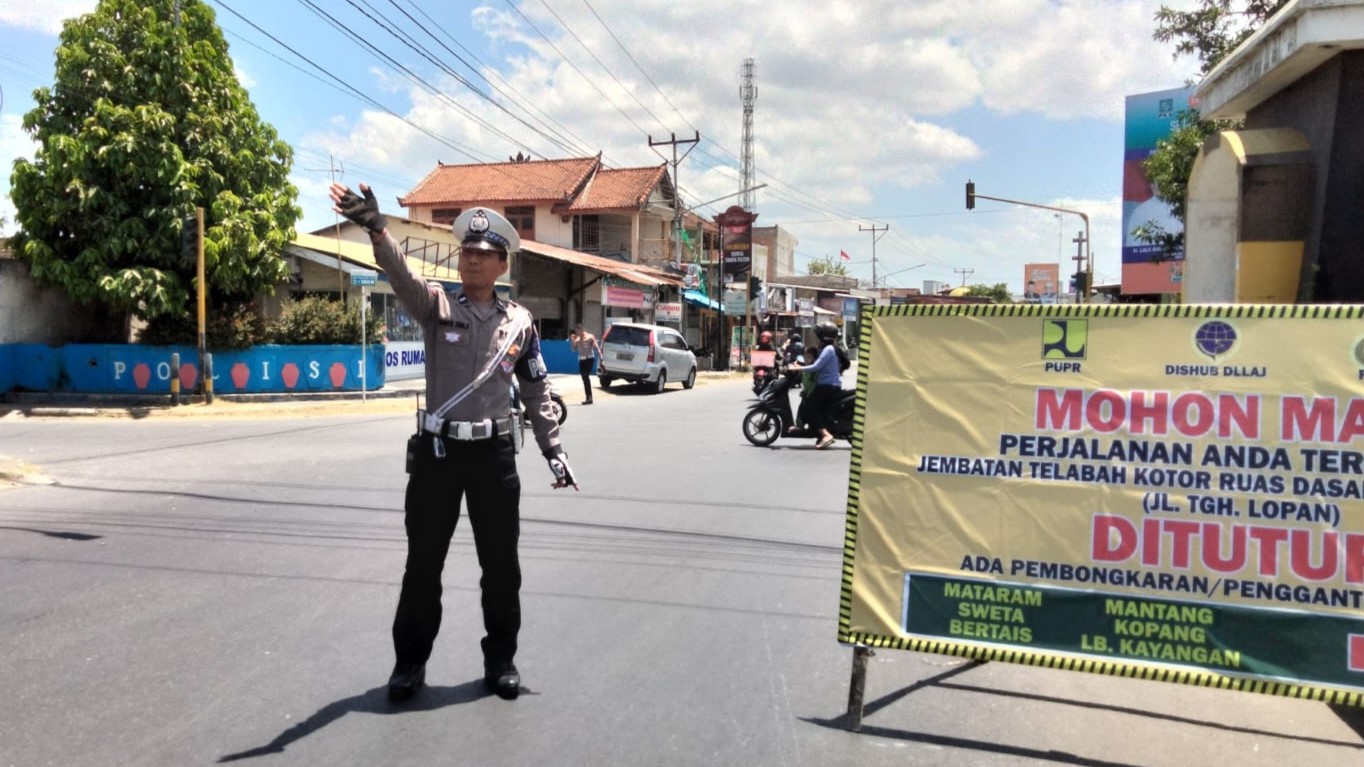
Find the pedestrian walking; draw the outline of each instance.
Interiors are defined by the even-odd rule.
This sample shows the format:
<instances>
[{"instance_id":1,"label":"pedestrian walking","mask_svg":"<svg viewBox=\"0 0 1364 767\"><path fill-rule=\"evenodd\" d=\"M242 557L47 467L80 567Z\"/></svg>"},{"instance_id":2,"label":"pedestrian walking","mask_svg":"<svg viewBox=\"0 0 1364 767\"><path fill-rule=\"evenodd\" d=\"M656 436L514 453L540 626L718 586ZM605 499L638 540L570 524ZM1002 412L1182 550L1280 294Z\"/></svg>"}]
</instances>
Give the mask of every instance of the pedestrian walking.
<instances>
[{"instance_id":1,"label":"pedestrian walking","mask_svg":"<svg viewBox=\"0 0 1364 767\"><path fill-rule=\"evenodd\" d=\"M417 410L417 432L408 441L405 503L406 567L392 629L396 661L388 683L388 696L396 702L412 697L425 683L425 670L442 617L442 569L464 500L481 569L484 681L489 692L513 700L520 692L520 675L514 663L521 620L520 600L521 572L518 558L520 483L516 461L521 433L510 395L513 375L519 380L521 396L528 407L534 437L553 474L555 489L579 486L559 441L538 335L529 310L497 295L494 283L507 271L509 256L519 250L520 240L515 229L500 213L478 206L465 211L454 221L453 230L462 243L457 262L462 287L452 295L411 268L388 228L371 188L360 183L360 194L334 182L329 191L336 211L368 231L377 258L401 304L424 332L427 410Z\"/></svg>"}]
</instances>

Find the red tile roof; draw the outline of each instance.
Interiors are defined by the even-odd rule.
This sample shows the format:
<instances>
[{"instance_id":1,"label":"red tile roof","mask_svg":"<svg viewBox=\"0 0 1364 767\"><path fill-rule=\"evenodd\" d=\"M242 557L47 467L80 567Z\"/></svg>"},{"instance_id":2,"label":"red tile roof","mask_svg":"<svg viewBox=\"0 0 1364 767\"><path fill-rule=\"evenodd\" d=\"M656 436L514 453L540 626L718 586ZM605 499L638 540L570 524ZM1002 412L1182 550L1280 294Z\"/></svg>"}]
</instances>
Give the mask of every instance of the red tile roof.
<instances>
[{"instance_id":1,"label":"red tile roof","mask_svg":"<svg viewBox=\"0 0 1364 767\"><path fill-rule=\"evenodd\" d=\"M601 169L589 182L585 191L564 208L556 208L555 212L564 213L571 212L576 213L615 210L638 210L644 206L653 191L666 177L666 163L652 167L617 169Z\"/></svg>"},{"instance_id":2,"label":"red tile roof","mask_svg":"<svg viewBox=\"0 0 1364 767\"><path fill-rule=\"evenodd\" d=\"M568 202L580 192L582 186L600 166L600 155L593 157L557 160L457 165L440 164L398 202L405 207L449 204L456 207L469 203L485 204L501 202Z\"/></svg>"}]
</instances>

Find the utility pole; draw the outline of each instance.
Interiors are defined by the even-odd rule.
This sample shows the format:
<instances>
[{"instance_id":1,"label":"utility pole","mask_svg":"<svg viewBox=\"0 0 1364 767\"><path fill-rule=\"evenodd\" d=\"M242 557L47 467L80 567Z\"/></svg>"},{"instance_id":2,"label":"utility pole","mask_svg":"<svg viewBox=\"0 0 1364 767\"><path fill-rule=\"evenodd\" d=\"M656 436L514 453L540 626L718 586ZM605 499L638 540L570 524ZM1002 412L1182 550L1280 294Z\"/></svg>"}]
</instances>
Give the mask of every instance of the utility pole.
<instances>
[{"instance_id":1,"label":"utility pole","mask_svg":"<svg viewBox=\"0 0 1364 767\"><path fill-rule=\"evenodd\" d=\"M1073 258L1077 265L1076 269L1077 287L1077 303L1087 299L1091 287L1086 279L1086 285L1082 286L1078 284L1080 280L1080 275L1089 275L1089 270L1086 269L1086 247L1088 240L1084 231L1078 231L1076 237L1071 240L1077 245L1077 253Z\"/></svg>"},{"instance_id":2,"label":"utility pole","mask_svg":"<svg viewBox=\"0 0 1364 767\"><path fill-rule=\"evenodd\" d=\"M954 271L962 275L962 287L965 287L965 280L975 271L972 269L955 269Z\"/></svg>"},{"instance_id":3,"label":"utility pole","mask_svg":"<svg viewBox=\"0 0 1364 767\"><path fill-rule=\"evenodd\" d=\"M863 227L859 224L859 231L868 231L872 232L872 289L874 290L878 287L877 282L877 270L876 243L885 232L889 229L888 225L878 227L874 225L870 227Z\"/></svg>"},{"instance_id":4,"label":"utility pole","mask_svg":"<svg viewBox=\"0 0 1364 767\"><path fill-rule=\"evenodd\" d=\"M699 142L699 132L694 132L694 139L677 139L675 134L670 134L670 140L655 142L650 134L647 138L650 148L671 144L673 157L672 162L672 171L674 206L673 239L673 263L680 271L682 267L682 242L683 219L679 184L678 180L679 164ZM687 326L685 290L678 289L679 304L679 330L685 339ZM691 145L681 157L678 156L678 144L687 144ZM664 156L655 149L656 154Z\"/></svg>"},{"instance_id":5,"label":"utility pole","mask_svg":"<svg viewBox=\"0 0 1364 767\"><path fill-rule=\"evenodd\" d=\"M682 212L680 196L680 186L678 182L678 170L680 162L688 155L699 141L699 132L695 132L694 139L677 139L675 134L670 134L670 140L660 140L656 142L648 135L648 143L650 148L671 144L673 156L671 163L673 167L674 221L674 261L680 268L681 262L681 244ZM688 144L693 145L679 158L677 148L679 144Z\"/></svg>"}]
</instances>

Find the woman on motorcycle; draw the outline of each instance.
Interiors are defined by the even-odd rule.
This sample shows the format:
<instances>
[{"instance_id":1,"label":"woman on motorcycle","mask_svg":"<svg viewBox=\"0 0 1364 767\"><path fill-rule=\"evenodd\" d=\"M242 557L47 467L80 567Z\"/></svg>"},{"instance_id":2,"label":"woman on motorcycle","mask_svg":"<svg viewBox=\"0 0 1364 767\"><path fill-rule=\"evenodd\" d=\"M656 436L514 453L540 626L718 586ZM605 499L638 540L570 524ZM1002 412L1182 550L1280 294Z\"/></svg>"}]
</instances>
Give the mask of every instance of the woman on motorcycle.
<instances>
[{"instance_id":1,"label":"woman on motorcycle","mask_svg":"<svg viewBox=\"0 0 1364 767\"><path fill-rule=\"evenodd\" d=\"M789 369L813 373L815 377L815 389L805 401L804 408L811 427L817 429L820 435L816 443L816 449L824 449L834 442L834 438L828 430L825 411L827 404L840 395L842 366L836 345L839 330L831 323L822 323L815 328L815 334L822 346L815 361L812 365L794 364Z\"/></svg>"}]
</instances>

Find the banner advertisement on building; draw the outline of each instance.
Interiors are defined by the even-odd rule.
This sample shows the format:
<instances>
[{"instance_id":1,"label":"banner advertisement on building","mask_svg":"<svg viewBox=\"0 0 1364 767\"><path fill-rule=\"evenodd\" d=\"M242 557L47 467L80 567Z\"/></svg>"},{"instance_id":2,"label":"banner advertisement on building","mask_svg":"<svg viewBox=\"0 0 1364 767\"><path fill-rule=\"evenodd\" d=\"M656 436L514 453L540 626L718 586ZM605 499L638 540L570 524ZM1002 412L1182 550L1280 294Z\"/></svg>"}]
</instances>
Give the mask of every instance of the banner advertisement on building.
<instances>
[{"instance_id":1,"label":"banner advertisement on building","mask_svg":"<svg viewBox=\"0 0 1364 767\"><path fill-rule=\"evenodd\" d=\"M1162 254L1160 246L1143 242L1131 233L1141 225L1153 225L1172 234L1182 233L1183 225L1174 215L1168 204L1159 199L1145 171L1144 163L1156 149L1158 142L1169 137L1181 111L1191 109L1192 86L1128 96L1125 102L1125 136L1123 166L1122 246L1122 293L1130 294L1180 293L1183 252L1170 259Z\"/></svg>"},{"instance_id":2,"label":"banner advertisement on building","mask_svg":"<svg viewBox=\"0 0 1364 767\"><path fill-rule=\"evenodd\" d=\"M1364 417L1364 306L1158 306L1028 307L907 305L872 307L862 318L859 396L866 418L853 443L839 641L1349 703L1364 704Z\"/></svg>"}]
</instances>

